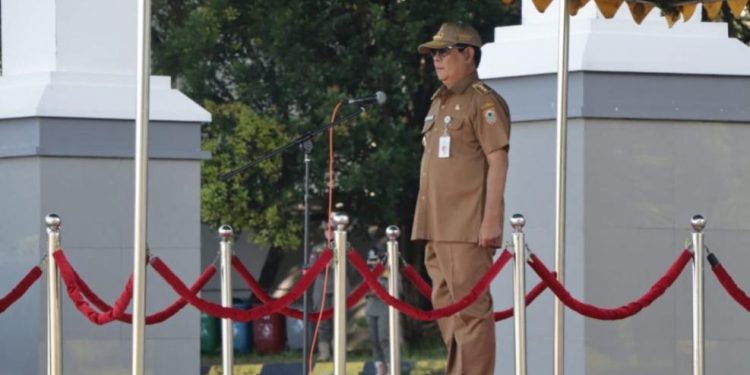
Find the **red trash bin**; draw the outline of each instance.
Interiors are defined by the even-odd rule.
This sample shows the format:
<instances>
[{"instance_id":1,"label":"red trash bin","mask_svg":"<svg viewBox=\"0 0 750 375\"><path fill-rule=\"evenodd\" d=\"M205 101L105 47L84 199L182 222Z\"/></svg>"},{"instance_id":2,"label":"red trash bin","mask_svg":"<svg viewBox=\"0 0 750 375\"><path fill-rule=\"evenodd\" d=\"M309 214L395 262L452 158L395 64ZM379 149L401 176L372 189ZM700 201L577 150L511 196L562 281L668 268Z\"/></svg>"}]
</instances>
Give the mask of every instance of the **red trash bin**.
<instances>
[{"instance_id":1,"label":"red trash bin","mask_svg":"<svg viewBox=\"0 0 750 375\"><path fill-rule=\"evenodd\" d=\"M283 315L279 313L274 313L257 319L253 323L253 341L256 352L260 354L275 353L284 350L286 342L285 319Z\"/></svg>"}]
</instances>

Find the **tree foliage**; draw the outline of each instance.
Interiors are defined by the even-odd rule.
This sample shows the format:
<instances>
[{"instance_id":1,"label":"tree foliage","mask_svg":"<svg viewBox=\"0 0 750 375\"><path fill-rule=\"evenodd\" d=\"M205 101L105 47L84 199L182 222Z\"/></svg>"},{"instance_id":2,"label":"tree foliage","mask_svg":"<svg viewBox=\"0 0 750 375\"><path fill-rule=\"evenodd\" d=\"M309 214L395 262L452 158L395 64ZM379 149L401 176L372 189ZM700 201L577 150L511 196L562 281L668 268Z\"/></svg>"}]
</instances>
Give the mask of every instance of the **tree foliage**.
<instances>
[{"instance_id":1,"label":"tree foliage","mask_svg":"<svg viewBox=\"0 0 750 375\"><path fill-rule=\"evenodd\" d=\"M303 201L303 172L302 153L293 149L225 184L216 177L296 137L326 124L336 102L348 97L368 95L379 89L387 93L389 101L350 122L335 127L335 199L359 226L396 224L408 233L418 185L418 166L421 149L419 131L431 94L438 87L429 63L416 53L416 45L430 39L441 23L447 20L467 21L479 29L485 41L491 41L495 26L519 22L518 6L505 8L498 0L468 1L419 1L311 0L307 1L209 0L158 0L154 2L154 56L156 72L177 77L181 89L212 112L215 120L204 129L204 147L212 153L212 158L204 163L202 179L202 218L210 224L229 223L239 229L249 229L257 241L292 249L301 243L301 222L299 207ZM311 164L312 200L320 207L327 199L328 138L324 135L315 138ZM358 109L344 106L339 117Z\"/></svg>"},{"instance_id":2,"label":"tree foliage","mask_svg":"<svg viewBox=\"0 0 750 375\"><path fill-rule=\"evenodd\" d=\"M209 222L226 223L237 218L245 218L244 226L255 228L255 237L258 242L278 244L291 243L295 240L288 232L272 230L282 224L286 204L293 200L289 191L278 191L277 186L282 183L282 165L278 160L270 159L262 162L255 167L256 171L225 182L218 176L251 157L247 151L264 151L279 147L287 141L288 137L280 123L271 119L261 117L244 103L237 102L218 104L207 100L206 107L214 116L211 126L206 127L203 147L213 155L211 161L204 164L202 169L203 183L201 189L202 219Z\"/></svg>"},{"instance_id":3,"label":"tree foliage","mask_svg":"<svg viewBox=\"0 0 750 375\"><path fill-rule=\"evenodd\" d=\"M730 36L738 39L750 47L750 3L747 4L741 18L734 18L726 2L722 6L722 20L728 24L729 28L729 34Z\"/></svg>"}]
</instances>

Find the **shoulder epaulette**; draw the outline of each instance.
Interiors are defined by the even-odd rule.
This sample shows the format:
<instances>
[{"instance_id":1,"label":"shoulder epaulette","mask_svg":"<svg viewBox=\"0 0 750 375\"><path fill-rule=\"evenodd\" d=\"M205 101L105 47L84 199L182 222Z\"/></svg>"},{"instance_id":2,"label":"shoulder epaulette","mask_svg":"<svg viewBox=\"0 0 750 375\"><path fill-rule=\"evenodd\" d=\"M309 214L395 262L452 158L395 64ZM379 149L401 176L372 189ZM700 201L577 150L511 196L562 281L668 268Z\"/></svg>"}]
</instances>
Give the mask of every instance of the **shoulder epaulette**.
<instances>
[{"instance_id":1,"label":"shoulder epaulette","mask_svg":"<svg viewBox=\"0 0 750 375\"><path fill-rule=\"evenodd\" d=\"M440 87L434 92L430 99L431 101L435 99L441 92L443 88L444 87Z\"/></svg>"},{"instance_id":2,"label":"shoulder epaulette","mask_svg":"<svg viewBox=\"0 0 750 375\"><path fill-rule=\"evenodd\" d=\"M485 83L481 81L478 81L474 83L473 82L472 86L479 94L483 95L491 92L491 88L488 87Z\"/></svg>"}]
</instances>

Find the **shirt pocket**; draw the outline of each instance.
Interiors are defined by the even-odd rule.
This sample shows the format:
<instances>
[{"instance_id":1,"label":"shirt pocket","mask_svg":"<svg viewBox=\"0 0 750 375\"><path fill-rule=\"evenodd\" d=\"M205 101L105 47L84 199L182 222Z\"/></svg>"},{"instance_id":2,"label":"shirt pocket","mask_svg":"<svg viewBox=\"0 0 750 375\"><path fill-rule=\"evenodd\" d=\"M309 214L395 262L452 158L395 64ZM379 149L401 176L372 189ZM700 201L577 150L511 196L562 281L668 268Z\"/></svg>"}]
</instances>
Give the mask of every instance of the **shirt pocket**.
<instances>
[{"instance_id":1,"label":"shirt pocket","mask_svg":"<svg viewBox=\"0 0 750 375\"><path fill-rule=\"evenodd\" d=\"M455 134L459 134L465 126L464 123L468 121L468 117L466 116L462 116L458 117L453 117L450 121L449 125L448 126L448 130L451 135Z\"/></svg>"},{"instance_id":2,"label":"shirt pocket","mask_svg":"<svg viewBox=\"0 0 750 375\"><path fill-rule=\"evenodd\" d=\"M447 135L451 137L455 144L454 147L460 147L460 143L463 143L466 137L464 134L465 130L471 128L467 125L464 124L468 121L468 117L465 116L453 117L447 127ZM445 134L441 129L441 135Z\"/></svg>"},{"instance_id":3,"label":"shirt pocket","mask_svg":"<svg viewBox=\"0 0 750 375\"><path fill-rule=\"evenodd\" d=\"M453 119L447 129L447 134L451 139L451 144L452 152L456 152L456 155L463 154L476 147L473 143L475 143L476 139L473 132L473 127L471 123L472 120L470 116L464 115Z\"/></svg>"},{"instance_id":4,"label":"shirt pocket","mask_svg":"<svg viewBox=\"0 0 750 375\"><path fill-rule=\"evenodd\" d=\"M428 114L425 118L422 133L424 135L433 127L435 123L435 119L434 115L430 114Z\"/></svg>"}]
</instances>

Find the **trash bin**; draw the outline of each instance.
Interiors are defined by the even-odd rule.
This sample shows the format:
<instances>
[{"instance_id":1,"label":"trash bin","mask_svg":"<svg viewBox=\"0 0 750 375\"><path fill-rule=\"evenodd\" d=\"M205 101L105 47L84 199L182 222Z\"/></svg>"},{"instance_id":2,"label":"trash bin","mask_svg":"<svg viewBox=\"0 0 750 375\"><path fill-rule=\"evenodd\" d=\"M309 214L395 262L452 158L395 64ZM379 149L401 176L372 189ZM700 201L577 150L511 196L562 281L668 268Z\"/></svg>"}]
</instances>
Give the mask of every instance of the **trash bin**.
<instances>
[{"instance_id":1,"label":"trash bin","mask_svg":"<svg viewBox=\"0 0 750 375\"><path fill-rule=\"evenodd\" d=\"M255 351L260 354L276 353L284 350L286 341L285 324L284 316L279 313L274 313L256 319L253 323L253 335Z\"/></svg>"},{"instance_id":2,"label":"trash bin","mask_svg":"<svg viewBox=\"0 0 750 375\"><path fill-rule=\"evenodd\" d=\"M220 338L219 320L216 318L201 312L200 319L200 326L201 330L200 341L200 349L201 353L211 354L216 352L219 346Z\"/></svg>"},{"instance_id":3,"label":"trash bin","mask_svg":"<svg viewBox=\"0 0 750 375\"><path fill-rule=\"evenodd\" d=\"M251 322L243 322L233 321L232 324L234 348L234 352L239 353L246 354L251 352L253 346L252 331L253 331ZM250 308L250 301L239 299L233 299L233 308L246 310Z\"/></svg>"},{"instance_id":4,"label":"trash bin","mask_svg":"<svg viewBox=\"0 0 750 375\"><path fill-rule=\"evenodd\" d=\"M286 328L287 346L290 350L301 351L303 347L303 338L304 332L302 319L297 319L289 317L286 317ZM295 302L289 307L303 311L303 302ZM317 317L311 314L308 317L308 326ZM311 340L312 329L308 329L308 340Z\"/></svg>"}]
</instances>

